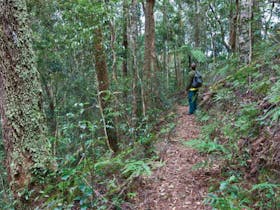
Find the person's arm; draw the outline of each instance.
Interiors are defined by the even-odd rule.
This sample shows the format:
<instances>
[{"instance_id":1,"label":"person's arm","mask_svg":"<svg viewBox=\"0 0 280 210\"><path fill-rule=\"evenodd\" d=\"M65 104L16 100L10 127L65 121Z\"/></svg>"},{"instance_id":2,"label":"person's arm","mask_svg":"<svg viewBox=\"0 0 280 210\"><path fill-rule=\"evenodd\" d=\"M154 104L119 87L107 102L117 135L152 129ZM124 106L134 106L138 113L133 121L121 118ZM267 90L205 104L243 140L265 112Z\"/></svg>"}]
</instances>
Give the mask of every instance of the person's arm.
<instances>
[{"instance_id":1,"label":"person's arm","mask_svg":"<svg viewBox=\"0 0 280 210\"><path fill-rule=\"evenodd\" d=\"M191 71L190 73L189 71L189 76L186 88L186 91L188 91L191 87L193 79L195 75L195 71Z\"/></svg>"}]
</instances>

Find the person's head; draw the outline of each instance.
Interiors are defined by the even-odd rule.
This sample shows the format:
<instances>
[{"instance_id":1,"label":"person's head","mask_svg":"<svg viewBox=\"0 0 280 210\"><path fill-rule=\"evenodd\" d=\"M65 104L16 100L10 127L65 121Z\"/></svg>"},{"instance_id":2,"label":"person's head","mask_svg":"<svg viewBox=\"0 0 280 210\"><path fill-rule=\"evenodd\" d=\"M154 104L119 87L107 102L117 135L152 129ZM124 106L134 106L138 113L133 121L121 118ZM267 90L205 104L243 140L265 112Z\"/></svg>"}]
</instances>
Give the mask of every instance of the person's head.
<instances>
[{"instance_id":1,"label":"person's head","mask_svg":"<svg viewBox=\"0 0 280 210\"><path fill-rule=\"evenodd\" d=\"M196 69L196 64L194 63L191 64L191 69L194 70Z\"/></svg>"}]
</instances>

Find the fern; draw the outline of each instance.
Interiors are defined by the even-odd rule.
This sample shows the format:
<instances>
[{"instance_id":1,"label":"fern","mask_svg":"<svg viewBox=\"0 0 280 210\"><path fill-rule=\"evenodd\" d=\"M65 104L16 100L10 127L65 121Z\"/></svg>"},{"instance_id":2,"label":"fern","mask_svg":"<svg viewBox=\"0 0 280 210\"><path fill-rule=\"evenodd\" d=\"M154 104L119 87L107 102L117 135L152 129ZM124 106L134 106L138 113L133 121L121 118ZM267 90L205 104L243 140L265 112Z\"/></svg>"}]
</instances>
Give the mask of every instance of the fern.
<instances>
[{"instance_id":1,"label":"fern","mask_svg":"<svg viewBox=\"0 0 280 210\"><path fill-rule=\"evenodd\" d=\"M129 178L129 179L141 176L142 175L146 175L150 176L152 173L151 169L148 164L141 160L137 161L133 160L129 162L128 162L121 171L123 175L128 176Z\"/></svg>"},{"instance_id":2,"label":"fern","mask_svg":"<svg viewBox=\"0 0 280 210\"><path fill-rule=\"evenodd\" d=\"M192 55L195 59L196 60L201 63L205 63L206 61L206 57L204 53L200 50L194 49L196 50L191 50L191 53Z\"/></svg>"},{"instance_id":3,"label":"fern","mask_svg":"<svg viewBox=\"0 0 280 210\"><path fill-rule=\"evenodd\" d=\"M269 190L270 192L274 192L274 190L280 187L280 185L270 183L266 182L262 183L254 185L250 191L251 192L257 190Z\"/></svg>"},{"instance_id":4,"label":"fern","mask_svg":"<svg viewBox=\"0 0 280 210\"><path fill-rule=\"evenodd\" d=\"M182 143L186 146L191 147L198 150L200 152L211 154L212 153L227 153L227 151L225 147L220 144L219 144L214 141L205 141L197 139L196 139Z\"/></svg>"},{"instance_id":5,"label":"fern","mask_svg":"<svg viewBox=\"0 0 280 210\"><path fill-rule=\"evenodd\" d=\"M278 104L280 101L280 94L279 96L280 90L280 81L277 82L272 86L268 95L269 102L273 104Z\"/></svg>"},{"instance_id":6,"label":"fern","mask_svg":"<svg viewBox=\"0 0 280 210\"><path fill-rule=\"evenodd\" d=\"M264 182L259 184L254 185L250 191L254 196L255 197L257 202L256 205L258 207L261 209L279 209L280 207L280 202L279 195L280 185L278 184L273 184L268 182Z\"/></svg>"},{"instance_id":7,"label":"fern","mask_svg":"<svg viewBox=\"0 0 280 210\"><path fill-rule=\"evenodd\" d=\"M228 89L222 89L218 91L214 97L214 102L228 102L233 101L233 100L235 97L233 91L232 91Z\"/></svg>"}]
</instances>

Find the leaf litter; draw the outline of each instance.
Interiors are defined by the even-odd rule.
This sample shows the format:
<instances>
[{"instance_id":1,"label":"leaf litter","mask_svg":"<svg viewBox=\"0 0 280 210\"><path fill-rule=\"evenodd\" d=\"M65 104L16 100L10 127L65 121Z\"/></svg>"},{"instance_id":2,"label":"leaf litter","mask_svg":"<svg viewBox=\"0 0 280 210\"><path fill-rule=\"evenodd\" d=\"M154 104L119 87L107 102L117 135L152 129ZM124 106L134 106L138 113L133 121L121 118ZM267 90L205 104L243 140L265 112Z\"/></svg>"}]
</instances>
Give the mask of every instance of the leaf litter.
<instances>
[{"instance_id":1,"label":"leaf litter","mask_svg":"<svg viewBox=\"0 0 280 210\"><path fill-rule=\"evenodd\" d=\"M195 167L208 159L207 157L197 151L182 144L182 140L186 141L194 139L198 137L200 127L193 115L187 115L188 107L184 106L178 106L177 111L178 116L175 131L168 140L160 142L156 147L160 155L161 160L165 163L163 166L156 169L150 177L143 177L137 191L137 195L134 199L135 206L134 209L143 210L207 210L212 208L205 205L204 198L207 197L208 184L211 178L211 172L209 169Z\"/></svg>"}]
</instances>

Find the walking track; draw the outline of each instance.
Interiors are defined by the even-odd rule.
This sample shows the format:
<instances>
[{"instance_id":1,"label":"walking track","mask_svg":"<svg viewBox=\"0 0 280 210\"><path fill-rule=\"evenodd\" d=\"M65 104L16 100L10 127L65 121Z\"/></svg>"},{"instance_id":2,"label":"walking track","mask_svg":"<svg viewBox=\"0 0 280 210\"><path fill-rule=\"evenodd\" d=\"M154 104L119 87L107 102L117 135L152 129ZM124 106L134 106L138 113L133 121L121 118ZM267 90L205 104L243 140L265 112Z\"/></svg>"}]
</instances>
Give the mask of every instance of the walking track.
<instances>
[{"instance_id":1,"label":"walking track","mask_svg":"<svg viewBox=\"0 0 280 210\"><path fill-rule=\"evenodd\" d=\"M196 170L192 168L199 163L206 159L206 158L195 150L182 145L182 141L193 139L198 137L200 127L195 120L195 116L191 115L187 115L188 107L182 106L178 106L177 111L179 116L177 120L177 124L174 135L166 143L162 142L160 143L159 147L165 147L166 149L162 157L165 164L153 172L152 176L144 179L136 200L138 206L134 209L145 210L202 210L212 209L204 205L203 201L207 194L207 185L210 178L209 173L201 169Z\"/></svg>"}]
</instances>

